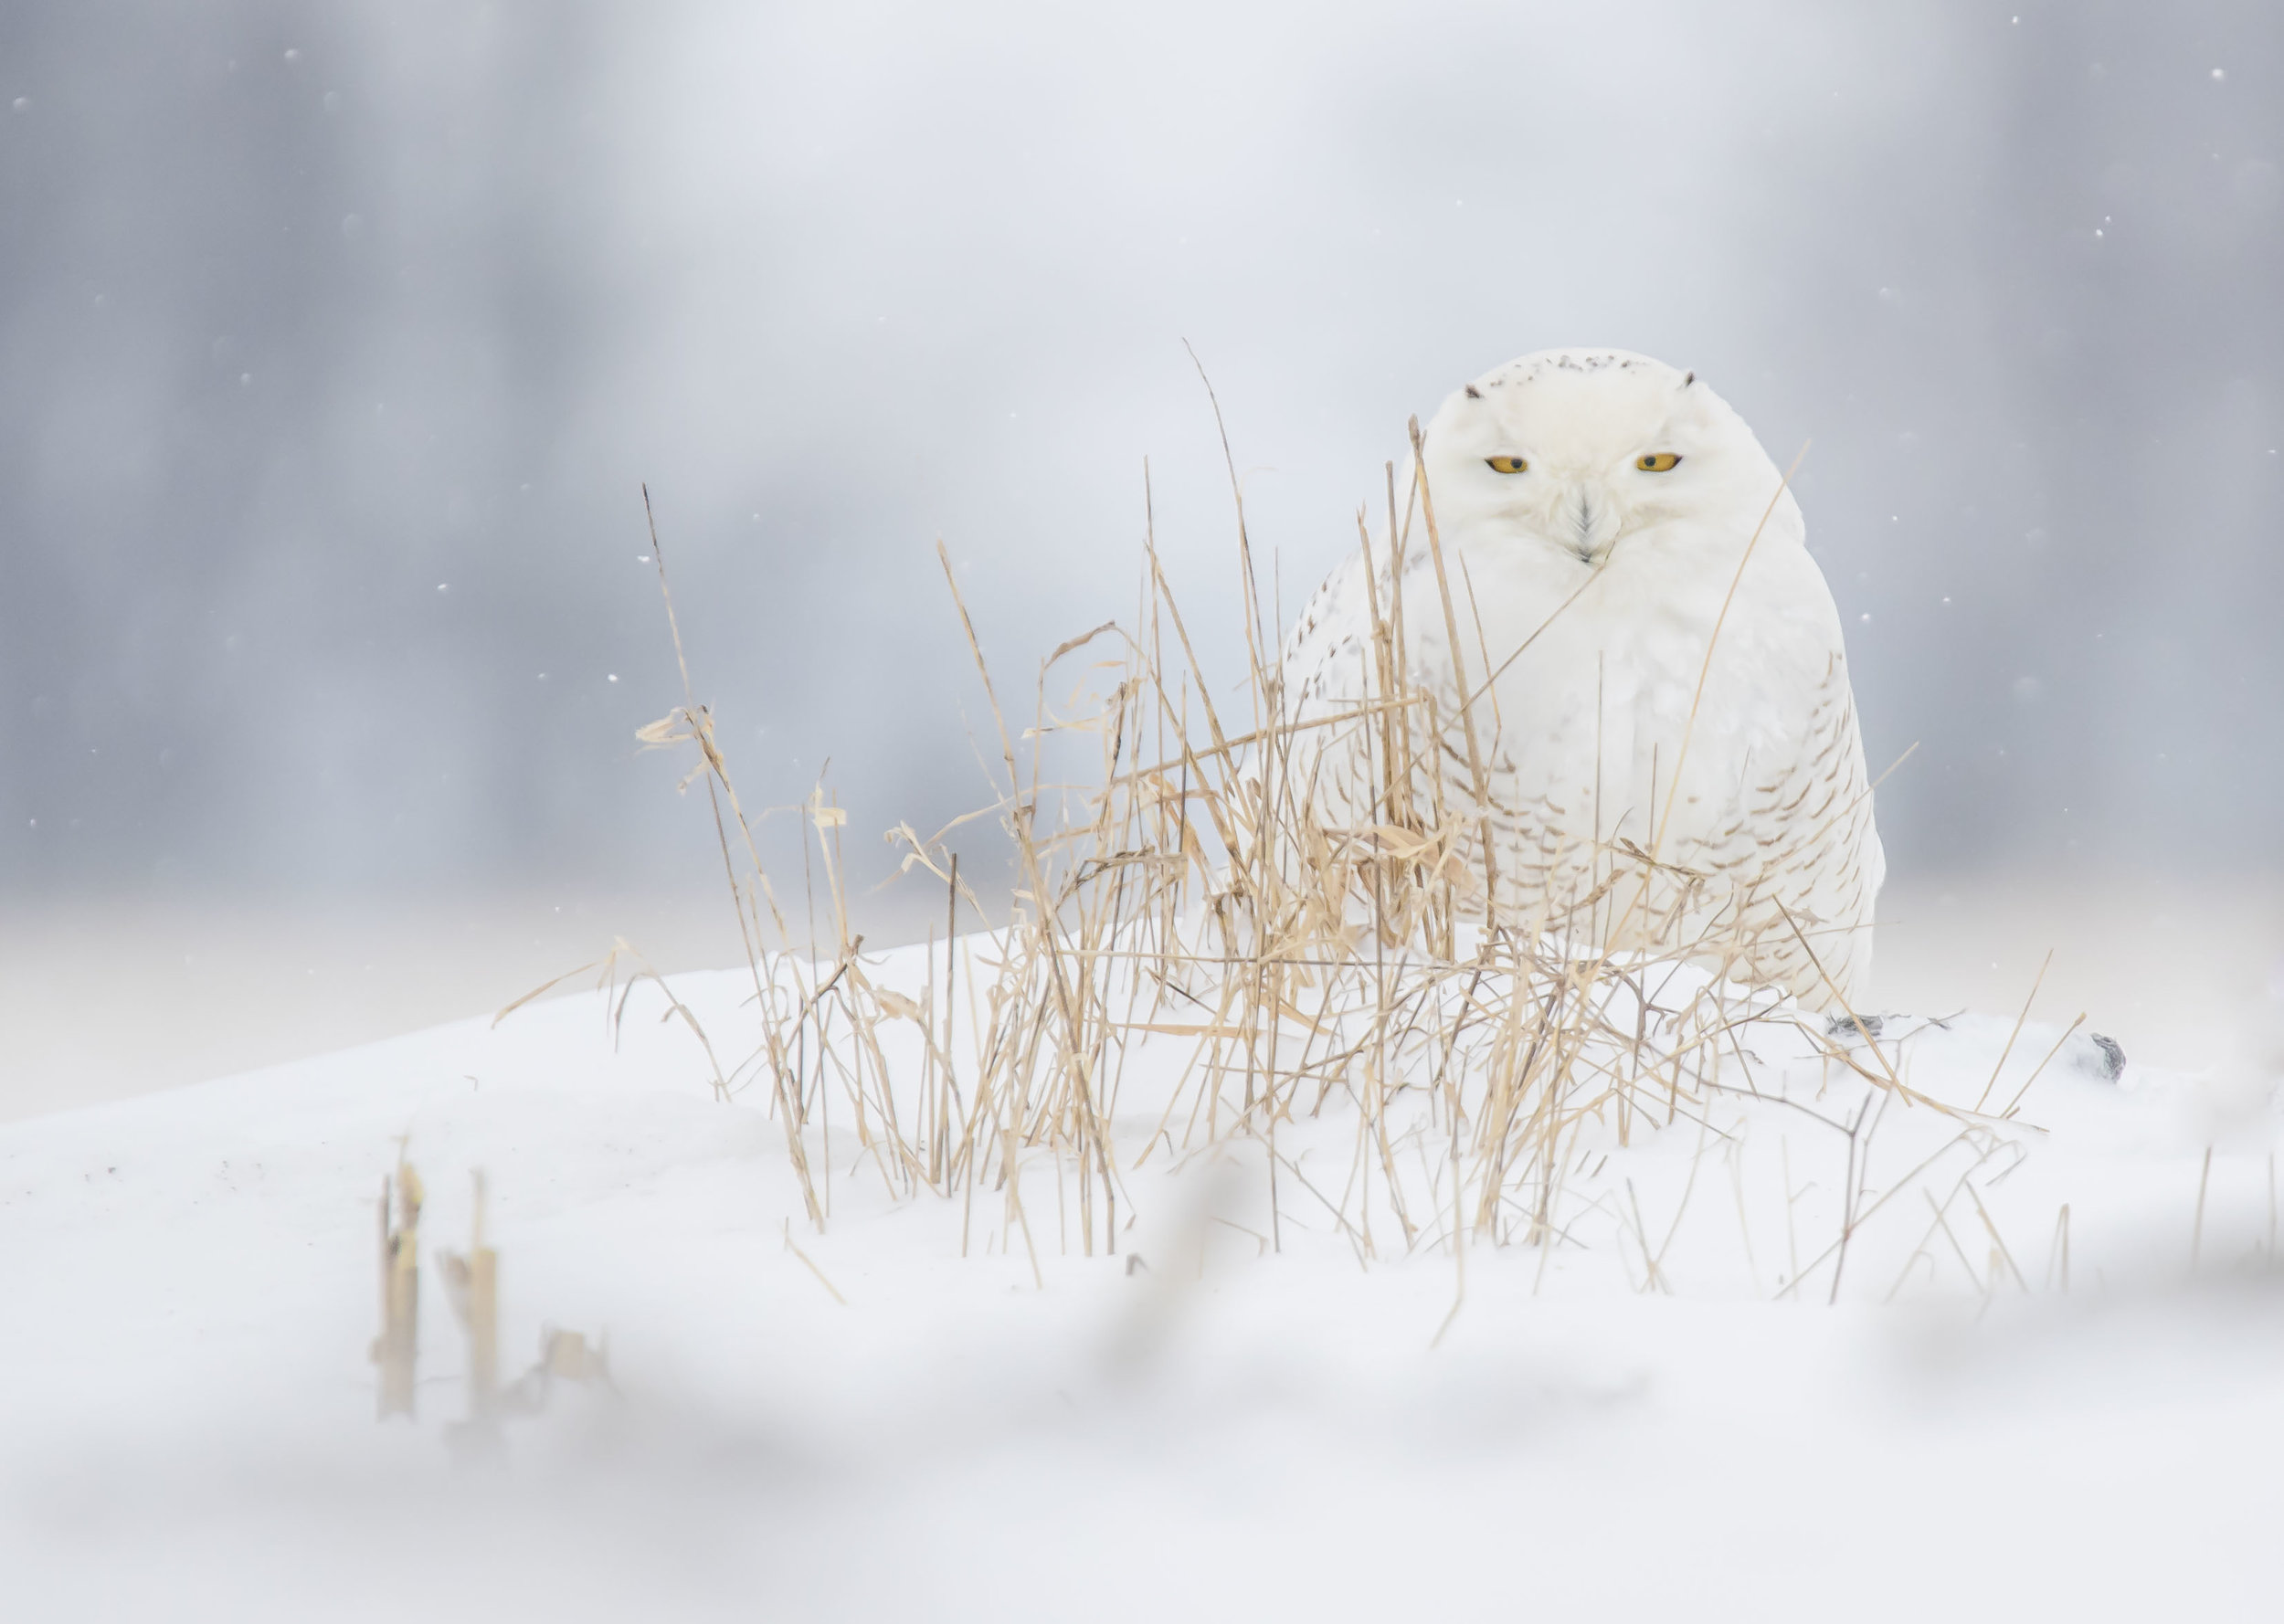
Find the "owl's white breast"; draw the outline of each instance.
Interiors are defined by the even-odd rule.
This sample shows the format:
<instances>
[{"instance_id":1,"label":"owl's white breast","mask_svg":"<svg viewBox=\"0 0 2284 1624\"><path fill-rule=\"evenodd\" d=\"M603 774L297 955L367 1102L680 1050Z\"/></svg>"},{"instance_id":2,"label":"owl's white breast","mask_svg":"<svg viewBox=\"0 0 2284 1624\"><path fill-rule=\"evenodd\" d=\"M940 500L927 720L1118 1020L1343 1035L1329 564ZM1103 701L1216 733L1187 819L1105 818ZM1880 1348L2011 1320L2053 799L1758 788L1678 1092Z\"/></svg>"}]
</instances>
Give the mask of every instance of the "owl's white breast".
<instances>
[{"instance_id":1,"label":"owl's white breast","mask_svg":"<svg viewBox=\"0 0 2284 1624\"><path fill-rule=\"evenodd\" d=\"M1287 715L1312 729L1295 733L1288 775L1327 825L1354 828L1385 817L1368 734L1319 724L1380 695L1369 664L1373 602L1400 617L1412 687L1436 698L1444 728L1433 774L1472 866L1478 828L1493 836L1502 914L1552 919L1596 888L1629 847L1696 881L1657 881L1658 895L1683 907L1673 933L1692 942L1715 930L1731 945L1710 954L1749 981L1780 983L1816 1005L1859 990L1869 962L1871 910L1884 873L1836 612L1821 574L1803 545L1797 509L1783 502L1751 552L1738 533L1683 521L1625 536L1598 570L1539 539L1469 526L1444 543L1450 619L1427 547L1415 544L1399 581L1380 570L1371 585L1356 557L1334 573L1297 622L1284 656ZM1487 800L1478 804L1458 712L1464 674ZM1811 933L1824 945L1816 961L1801 949ZM1459 627L1456 659L1445 627Z\"/></svg>"},{"instance_id":2,"label":"owl's white breast","mask_svg":"<svg viewBox=\"0 0 2284 1624\"><path fill-rule=\"evenodd\" d=\"M1475 718L1497 801L1517 806L1549 800L1581 838L1663 842L1669 861L1724 827L1756 765L1787 765L1807 743L1812 697L1841 647L1838 619L1820 573L1796 536L1772 523L1738 579L1743 541L1678 524L1626 539L1598 573L1530 537L1457 536L1446 551L1462 642L1460 662L1475 690L1504 665ZM1404 611L1416 675L1426 680L1451 666L1442 606L1425 560L1412 561ZM1717 621L1721 627L1714 659L1706 660Z\"/></svg>"}]
</instances>

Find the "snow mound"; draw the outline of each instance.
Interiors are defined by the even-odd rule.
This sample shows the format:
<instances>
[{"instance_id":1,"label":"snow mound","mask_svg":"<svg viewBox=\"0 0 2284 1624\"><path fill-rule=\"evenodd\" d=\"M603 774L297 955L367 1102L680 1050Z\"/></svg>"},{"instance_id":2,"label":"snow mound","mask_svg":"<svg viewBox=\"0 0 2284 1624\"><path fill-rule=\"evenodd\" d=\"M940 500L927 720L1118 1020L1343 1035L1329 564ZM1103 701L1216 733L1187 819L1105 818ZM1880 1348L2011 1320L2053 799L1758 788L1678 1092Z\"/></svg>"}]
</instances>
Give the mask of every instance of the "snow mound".
<instances>
[{"instance_id":1,"label":"snow mound","mask_svg":"<svg viewBox=\"0 0 2284 1624\"><path fill-rule=\"evenodd\" d=\"M0 1541L16 1618L362 1619L1357 1617L1486 1603L1561 1617L2053 1616L2274 1616L2270 1480L2284 1442L2271 1093L2124 1069L2082 1031L1982 1016L1887 1018L1876 1034L1669 979L1602 1012L1637 1036L1625 1098L1530 1139L1539 1165L1497 1163L1497 1032L1485 1028L1459 1091L1438 1092L1431 1057L1410 1056L1367 1136L1351 1091L1302 1085L1264 1110L1197 1093L1210 1018L1136 1019L1095 1148L1050 1134L944 1197L844 1100L822 1100L803 1141L826 1221L814 1224L767 1084L725 1100L693 1023L722 1056L760 1042L753 975L738 970L560 999L311 1061L1 1129ZM485 1460L449 1449L467 1349L429 1279L415 1420L375 1421L375 1199L402 1155L428 1181L421 1258L467 1243L472 1173L485 1173L511 1375L555 1325L607 1344L610 1384L562 1385ZM861 972L916 1013L876 1031L880 1109L915 1112L928 1054L944 954L917 947L862 961ZM1339 1026L1295 1010L1274 1041L1337 1051Z\"/></svg>"}]
</instances>

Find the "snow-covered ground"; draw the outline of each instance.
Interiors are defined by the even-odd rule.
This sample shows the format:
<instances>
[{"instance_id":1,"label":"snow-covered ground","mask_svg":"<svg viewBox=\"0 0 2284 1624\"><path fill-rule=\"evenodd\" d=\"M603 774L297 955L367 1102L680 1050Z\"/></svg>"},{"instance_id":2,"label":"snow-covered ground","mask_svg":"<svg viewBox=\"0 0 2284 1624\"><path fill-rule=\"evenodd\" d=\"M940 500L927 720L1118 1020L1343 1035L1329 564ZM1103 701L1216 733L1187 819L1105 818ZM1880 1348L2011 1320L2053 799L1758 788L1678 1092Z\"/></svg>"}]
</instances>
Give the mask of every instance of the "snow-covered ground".
<instances>
[{"instance_id":1,"label":"snow-covered ground","mask_svg":"<svg viewBox=\"0 0 2284 1624\"><path fill-rule=\"evenodd\" d=\"M2277 1109L2261 1054L2198 1076L2133 1066L2111 1081L2085 1036L1997 1016L1890 1023L1881 1056L1919 1092L1982 1118L1889 1102L1781 1024L1745 1037L1750 1075L1668 1125L1585 1129L1559 1245L1447 1245L1448 1225L1407 1251L1391 1209L1348 1198L1355 1127L1338 1102L1283 1127L1276 1204L1258 1141L1172 1154L1147 1082L1178 1073L1186 1039L1159 1037L1113 1125L1128 1196L1114 1255L1084 1255L1072 1180L1043 1153L1025 1168L1020 1220L1003 1193L901 1199L837 1122L825 1232L806 1223L782 1134L756 1091L721 1104L696 1045L644 986L614 1046L603 998L586 993L300 1063L0 1127L0 1611L11 1619L1396 1618L1453 1610L1565 1619L2284 1617L2284 1574L2270 1550L2284 1500L2284 1274L2275 1267ZM452 1448L465 1353L428 1256L467 1243L471 1173L486 1174L510 1375L534 1357L545 1324L607 1337L612 1387L557 1385L545 1412L511 1420L502 1459ZM375 1197L402 1150L428 1181L418 1418L375 1419ZM735 1050L748 979L728 972L673 978L720 1047ZM910 950L883 962L874 979L916 989L926 972Z\"/></svg>"},{"instance_id":2,"label":"snow-covered ground","mask_svg":"<svg viewBox=\"0 0 2284 1624\"><path fill-rule=\"evenodd\" d=\"M663 970L702 969L737 961L741 939L715 870L702 868L633 891L566 882L534 891L267 898L215 894L9 898L0 953L0 1122L178 1086L371 1041L498 1007L621 934ZM2037 1010L2063 1018L2085 1009L2138 1060L2193 1070L2217 1062L2233 1039L2237 1012L2284 970L2284 875L2198 877L2106 871L2057 880L2011 872L1905 873L1882 888L1873 994L1878 1007L2016 1011L2037 982ZM912 884L863 897L852 926L876 944L918 941L940 917L940 895Z\"/></svg>"}]
</instances>

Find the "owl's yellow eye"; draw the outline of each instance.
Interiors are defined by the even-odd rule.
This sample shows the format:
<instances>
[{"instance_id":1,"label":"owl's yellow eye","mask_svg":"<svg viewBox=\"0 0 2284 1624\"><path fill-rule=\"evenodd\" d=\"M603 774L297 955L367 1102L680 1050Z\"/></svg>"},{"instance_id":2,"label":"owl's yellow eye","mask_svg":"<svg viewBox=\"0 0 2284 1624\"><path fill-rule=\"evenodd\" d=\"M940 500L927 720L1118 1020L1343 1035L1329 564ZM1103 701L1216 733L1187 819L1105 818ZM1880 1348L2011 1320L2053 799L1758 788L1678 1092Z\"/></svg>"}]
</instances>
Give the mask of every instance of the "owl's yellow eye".
<instances>
[{"instance_id":1,"label":"owl's yellow eye","mask_svg":"<svg viewBox=\"0 0 2284 1624\"><path fill-rule=\"evenodd\" d=\"M1668 453L1646 454L1637 459L1635 466L1641 471L1658 472L1669 471L1676 466L1682 459L1677 454Z\"/></svg>"},{"instance_id":2,"label":"owl's yellow eye","mask_svg":"<svg viewBox=\"0 0 2284 1624\"><path fill-rule=\"evenodd\" d=\"M1518 474L1528 470L1528 461L1520 457L1500 455L1488 458L1485 460L1492 469L1502 474Z\"/></svg>"}]
</instances>

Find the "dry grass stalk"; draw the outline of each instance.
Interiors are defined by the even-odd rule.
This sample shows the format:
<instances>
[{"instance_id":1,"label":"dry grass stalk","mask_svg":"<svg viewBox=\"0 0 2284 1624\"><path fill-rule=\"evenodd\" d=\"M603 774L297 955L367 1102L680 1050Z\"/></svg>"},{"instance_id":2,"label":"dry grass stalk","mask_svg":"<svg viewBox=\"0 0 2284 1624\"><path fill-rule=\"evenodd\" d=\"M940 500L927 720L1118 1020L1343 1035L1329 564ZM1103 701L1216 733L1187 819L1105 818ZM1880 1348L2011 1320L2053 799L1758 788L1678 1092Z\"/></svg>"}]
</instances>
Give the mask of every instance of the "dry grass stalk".
<instances>
[{"instance_id":1,"label":"dry grass stalk","mask_svg":"<svg viewBox=\"0 0 2284 1624\"><path fill-rule=\"evenodd\" d=\"M378 1415L384 1419L395 1415L415 1416L418 1334L418 1224L424 1192L416 1169L400 1159L394 1178L394 1211L392 1215L392 1180L384 1176L379 1202L379 1239L381 1332L372 1345L371 1356L379 1368Z\"/></svg>"},{"instance_id":2,"label":"dry grass stalk","mask_svg":"<svg viewBox=\"0 0 2284 1624\"><path fill-rule=\"evenodd\" d=\"M469 1340L468 1391L470 1425L481 1427L492 1422L498 1399L498 1260L496 1250L486 1244L486 1184L481 1171L472 1174L472 1212L470 1250L464 1254L439 1250L439 1264L449 1302Z\"/></svg>"}]
</instances>

